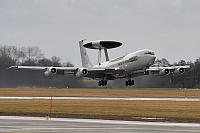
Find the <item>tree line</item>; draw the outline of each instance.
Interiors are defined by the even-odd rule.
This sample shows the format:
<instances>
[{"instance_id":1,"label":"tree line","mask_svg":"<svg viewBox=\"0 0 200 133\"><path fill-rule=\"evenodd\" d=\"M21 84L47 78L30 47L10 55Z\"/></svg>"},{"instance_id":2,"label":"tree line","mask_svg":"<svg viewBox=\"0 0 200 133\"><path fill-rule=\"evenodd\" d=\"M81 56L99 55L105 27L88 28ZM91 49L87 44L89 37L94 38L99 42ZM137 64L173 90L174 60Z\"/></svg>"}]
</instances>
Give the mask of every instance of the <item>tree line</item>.
<instances>
[{"instance_id":1,"label":"tree line","mask_svg":"<svg viewBox=\"0 0 200 133\"><path fill-rule=\"evenodd\" d=\"M74 66L70 61L62 63L60 58L56 56L52 56L50 59L45 57L40 48L35 46L31 47L32 46L25 47L9 46L5 45L1 45L0 48L0 87L29 87L27 86L34 87L76 87L77 82L79 82L79 79L76 79L72 76L62 76L58 75L46 77L43 71L39 71L35 72L36 71L22 70L18 69L18 70L7 69L8 67L13 66L21 65L32 66L58 66L72 67Z\"/></svg>"},{"instance_id":2,"label":"tree line","mask_svg":"<svg viewBox=\"0 0 200 133\"><path fill-rule=\"evenodd\" d=\"M174 62L176 63L171 64L164 58L160 60L158 58L155 62L155 64L161 64L165 66L180 66L189 65L190 67L190 69L185 69L185 73L181 75L170 74L170 75L164 77L165 82L164 87L171 88L169 87L176 88L199 88L200 86L200 57L196 59L195 62L189 61L181 60L178 62Z\"/></svg>"},{"instance_id":3,"label":"tree line","mask_svg":"<svg viewBox=\"0 0 200 133\"><path fill-rule=\"evenodd\" d=\"M7 70L8 67L17 65L40 66L55 66L60 67L58 66L72 67L74 66L70 61L61 63L61 59L57 56L53 56L50 58L46 58L39 47L33 46L23 47L0 45L0 87L58 87L98 87L97 81L92 82L83 80L72 75L72 76L65 75L65 76L61 75L57 75L46 77L43 71L38 72L26 70L13 70L11 69ZM154 87L161 88L165 87L170 88L200 88L200 57L194 62L181 60L178 62L171 64L164 58L160 60L158 58L155 62L155 65L170 66L177 65L175 66L186 65L190 65L190 69L187 69L183 75L178 75L171 74L166 76L158 77L154 75L147 76L143 76L135 79L136 83L135 87ZM107 87L113 88L116 87L125 87L124 81L110 81Z\"/></svg>"}]
</instances>

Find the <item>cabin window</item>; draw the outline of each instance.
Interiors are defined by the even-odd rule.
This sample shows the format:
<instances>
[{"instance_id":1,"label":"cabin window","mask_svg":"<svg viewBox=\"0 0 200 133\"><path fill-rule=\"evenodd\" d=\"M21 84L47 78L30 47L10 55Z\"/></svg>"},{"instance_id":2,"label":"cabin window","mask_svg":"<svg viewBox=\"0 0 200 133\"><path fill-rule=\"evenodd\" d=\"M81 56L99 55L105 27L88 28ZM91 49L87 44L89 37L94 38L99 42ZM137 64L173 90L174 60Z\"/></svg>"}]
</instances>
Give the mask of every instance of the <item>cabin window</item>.
<instances>
[{"instance_id":1,"label":"cabin window","mask_svg":"<svg viewBox=\"0 0 200 133\"><path fill-rule=\"evenodd\" d=\"M132 62L137 60L139 58L136 56L132 57L129 59L129 62Z\"/></svg>"}]
</instances>

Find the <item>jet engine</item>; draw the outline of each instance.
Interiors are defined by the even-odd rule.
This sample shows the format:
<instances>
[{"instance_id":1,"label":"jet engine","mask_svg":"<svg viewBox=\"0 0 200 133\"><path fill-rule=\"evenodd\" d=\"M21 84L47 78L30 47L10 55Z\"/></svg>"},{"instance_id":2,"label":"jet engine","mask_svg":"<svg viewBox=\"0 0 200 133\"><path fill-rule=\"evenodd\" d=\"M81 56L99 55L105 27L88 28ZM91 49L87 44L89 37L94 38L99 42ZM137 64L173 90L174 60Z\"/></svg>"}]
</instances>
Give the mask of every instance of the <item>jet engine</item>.
<instances>
[{"instance_id":1,"label":"jet engine","mask_svg":"<svg viewBox=\"0 0 200 133\"><path fill-rule=\"evenodd\" d=\"M164 76L169 74L170 72L170 70L168 69L161 69L163 70L159 71L158 75L160 76Z\"/></svg>"},{"instance_id":2,"label":"jet engine","mask_svg":"<svg viewBox=\"0 0 200 133\"><path fill-rule=\"evenodd\" d=\"M57 69L53 67L47 67L45 72L44 73L45 76L49 76L54 75L57 73Z\"/></svg>"},{"instance_id":3,"label":"jet engine","mask_svg":"<svg viewBox=\"0 0 200 133\"><path fill-rule=\"evenodd\" d=\"M82 77L88 74L88 70L84 68L77 68L77 72L75 73L76 77Z\"/></svg>"},{"instance_id":4,"label":"jet engine","mask_svg":"<svg viewBox=\"0 0 200 133\"><path fill-rule=\"evenodd\" d=\"M174 70L174 72L175 75L180 75L184 73L185 71L185 69L181 67Z\"/></svg>"}]
</instances>

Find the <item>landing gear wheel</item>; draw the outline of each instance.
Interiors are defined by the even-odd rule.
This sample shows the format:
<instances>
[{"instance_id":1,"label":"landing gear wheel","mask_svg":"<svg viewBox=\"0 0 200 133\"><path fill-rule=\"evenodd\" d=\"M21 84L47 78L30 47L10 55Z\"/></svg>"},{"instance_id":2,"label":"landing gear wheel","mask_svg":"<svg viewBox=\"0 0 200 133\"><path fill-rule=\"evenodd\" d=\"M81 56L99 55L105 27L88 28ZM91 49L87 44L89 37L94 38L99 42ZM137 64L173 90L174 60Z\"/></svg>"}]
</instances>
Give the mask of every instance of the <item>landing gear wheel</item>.
<instances>
[{"instance_id":1,"label":"landing gear wheel","mask_svg":"<svg viewBox=\"0 0 200 133\"><path fill-rule=\"evenodd\" d=\"M131 84L131 80L129 80L128 83L129 86L133 85Z\"/></svg>"},{"instance_id":2,"label":"landing gear wheel","mask_svg":"<svg viewBox=\"0 0 200 133\"><path fill-rule=\"evenodd\" d=\"M144 75L149 75L149 71L144 71Z\"/></svg>"},{"instance_id":3,"label":"landing gear wheel","mask_svg":"<svg viewBox=\"0 0 200 133\"><path fill-rule=\"evenodd\" d=\"M101 86L102 84L101 80L100 82L99 80L98 85Z\"/></svg>"},{"instance_id":4,"label":"landing gear wheel","mask_svg":"<svg viewBox=\"0 0 200 133\"><path fill-rule=\"evenodd\" d=\"M128 86L134 85L134 80L129 80L125 82L125 85L127 86L130 85Z\"/></svg>"},{"instance_id":5,"label":"landing gear wheel","mask_svg":"<svg viewBox=\"0 0 200 133\"><path fill-rule=\"evenodd\" d=\"M107 85L107 81L105 79L104 84L105 85Z\"/></svg>"},{"instance_id":6,"label":"landing gear wheel","mask_svg":"<svg viewBox=\"0 0 200 133\"><path fill-rule=\"evenodd\" d=\"M128 81L125 82L126 86L130 85L128 83Z\"/></svg>"},{"instance_id":7,"label":"landing gear wheel","mask_svg":"<svg viewBox=\"0 0 200 133\"><path fill-rule=\"evenodd\" d=\"M134 85L134 80L132 80L131 83L131 85Z\"/></svg>"},{"instance_id":8,"label":"landing gear wheel","mask_svg":"<svg viewBox=\"0 0 200 133\"><path fill-rule=\"evenodd\" d=\"M102 80L98 82L98 85L101 86L107 85L107 80Z\"/></svg>"}]
</instances>

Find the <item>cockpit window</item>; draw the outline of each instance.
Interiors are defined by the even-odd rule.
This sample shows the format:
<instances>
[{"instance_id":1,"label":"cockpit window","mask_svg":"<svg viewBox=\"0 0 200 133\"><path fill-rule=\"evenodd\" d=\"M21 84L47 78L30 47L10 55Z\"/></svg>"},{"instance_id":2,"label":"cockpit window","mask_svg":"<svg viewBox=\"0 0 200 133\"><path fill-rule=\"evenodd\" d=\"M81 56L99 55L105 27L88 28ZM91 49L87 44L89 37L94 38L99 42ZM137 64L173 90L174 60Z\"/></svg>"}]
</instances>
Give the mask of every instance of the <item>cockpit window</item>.
<instances>
[{"instance_id":1,"label":"cockpit window","mask_svg":"<svg viewBox=\"0 0 200 133\"><path fill-rule=\"evenodd\" d=\"M144 54L155 55L155 53L151 51L147 51L148 52L144 52L146 53Z\"/></svg>"}]
</instances>

